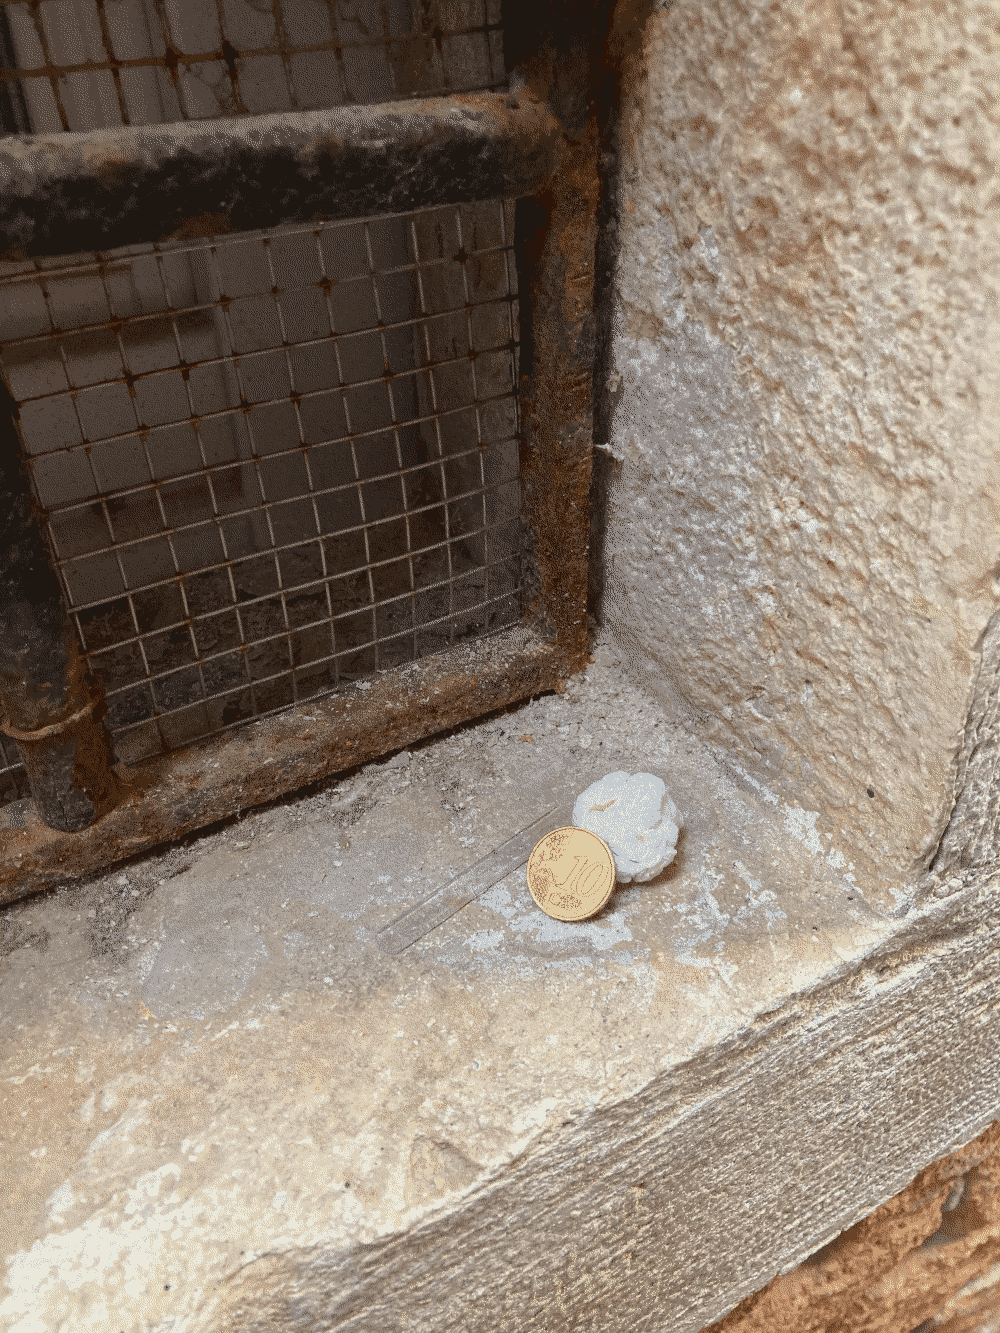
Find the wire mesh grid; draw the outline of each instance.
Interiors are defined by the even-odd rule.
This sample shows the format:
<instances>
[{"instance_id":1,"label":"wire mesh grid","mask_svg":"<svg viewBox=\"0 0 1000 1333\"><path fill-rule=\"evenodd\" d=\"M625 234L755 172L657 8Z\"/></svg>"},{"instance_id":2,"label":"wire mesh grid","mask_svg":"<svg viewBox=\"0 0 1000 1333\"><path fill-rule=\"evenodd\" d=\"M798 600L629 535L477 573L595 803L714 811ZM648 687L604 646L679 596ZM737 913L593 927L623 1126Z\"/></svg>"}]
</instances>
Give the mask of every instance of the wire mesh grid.
<instances>
[{"instance_id":1,"label":"wire mesh grid","mask_svg":"<svg viewBox=\"0 0 1000 1333\"><path fill-rule=\"evenodd\" d=\"M315 108L499 88L505 84L499 0L0 0L0 129L17 133L75 130L158 123L226 115Z\"/></svg>"},{"instance_id":2,"label":"wire mesh grid","mask_svg":"<svg viewBox=\"0 0 1000 1333\"><path fill-rule=\"evenodd\" d=\"M104 682L117 757L130 763L282 708L518 620L521 541L517 401L518 312L510 201L489 201L353 222L291 227L192 242L137 246L101 255L3 265L3 370L19 406L21 434L68 606L92 668ZM17 786L16 753L8 742L5 779Z\"/></svg>"}]
</instances>

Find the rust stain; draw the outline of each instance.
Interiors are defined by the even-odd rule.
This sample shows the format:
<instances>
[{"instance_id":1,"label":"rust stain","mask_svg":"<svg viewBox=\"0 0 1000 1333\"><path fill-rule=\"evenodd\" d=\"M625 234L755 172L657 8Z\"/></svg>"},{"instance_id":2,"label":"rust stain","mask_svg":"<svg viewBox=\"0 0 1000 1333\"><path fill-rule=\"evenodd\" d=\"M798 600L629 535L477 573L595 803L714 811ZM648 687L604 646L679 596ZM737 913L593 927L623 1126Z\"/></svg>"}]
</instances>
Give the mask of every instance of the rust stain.
<instances>
[{"instance_id":1,"label":"rust stain","mask_svg":"<svg viewBox=\"0 0 1000 1333\"><path fill-rule=\"evenodd\" d=\"M183 240L202 238L231 233L233 229L231 225L230 214L225 212L204 212L185 219L180 226L170 233L168 239Z\"/></svg>"},{"instance_id":2,"label":"rust stain","mask_svg":"<svg viewBox=\"0 0 1000 1333\"><path fill-rule=\"evenodd\" d=\"M574 141L564 140L553 183L539 195L537 233L528 243L533 351L532 376L522 378L522 410L526 428L521 458L524 505L536 539L535 551L541 587L536 609L552 618L558 642L578 670L589 656L586 609L589 526L589 500L593 447L594 281L599 193L598 130L592 109L584 134Z\"/></svg>"},{"instance_id":3,"label":"rust stain","mask_svg":"<svg viewBox=\"0 0 1000 1333\"><path fill-rule=\"evenodd\" d=\"M134 173L136 164L133 157L124 151L121 145L110 140L106 142L99 141L88 143L85 147L82 155L85 166L97 185L105 189L119 190L127 186L130 175Z\"/></svg>"}]
</instances>

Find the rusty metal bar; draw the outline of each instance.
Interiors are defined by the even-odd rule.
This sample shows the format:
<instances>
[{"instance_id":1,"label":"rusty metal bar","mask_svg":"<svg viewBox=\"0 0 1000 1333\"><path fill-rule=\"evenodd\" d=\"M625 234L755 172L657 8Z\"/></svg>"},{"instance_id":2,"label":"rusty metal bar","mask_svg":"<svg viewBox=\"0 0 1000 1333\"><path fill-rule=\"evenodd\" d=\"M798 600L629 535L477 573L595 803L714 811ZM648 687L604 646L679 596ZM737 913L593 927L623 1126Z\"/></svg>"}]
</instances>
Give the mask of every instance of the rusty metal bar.
<instances>
[{"instance_id":1,"label":"rusty metal bar","mask_svg":"<svg viewBox=\"0 0 1000 1333\"><path fill-rule=\"evenodd\" d=\"M6 389L0 384L0 510L4 515L4 544L0 551L0 731L17 741L38 815L53 829L69 833L91 824L115 804L120 786L111 765L110 740L99 718L104 696L97 682L87 673L77 637L63 605L59 584L35 515L13 418L14 403Z\"/></svg>"},{"instance_id":2,"label":"rusty metal bar","mask_svg":"<svg viewBox=\"0 0 1000 1333\"><path fill-rule=\"evenodd\" d=\"M589 504L593 451L593 384L595 345L594 287L600 181L596 82L606 20L604 3L553 0L539 8L523 0L509 0L504 14L508 51L520 66L514 86L548 102L562 129L558 169L533 197L519 199L515 241L521 275L522 303L520 400L522 413L521 476L524 514L532 534L528 544L537 572L536 586L524 588L528 618L553 636L577 669L585 662L588 639L587 602Z\"/></svg>"},{"instance_id":3,"label":"rusty metal bar","mask_svg":"<svg viewBox=\"0 0 1000 1333\"><path fill-rule=\"evenodd\" d=\"M134 128L0 138L0 251L7 259L74 253L171 238L242 231L318 217L339 219L405 211L432 205L531 194L553 173L559 142L559 125L543 102L530 97L479 94L307 112L288 112Z\"/></svg>"},{"instance_id":4,"label":"rusty metal bar","mask_svg":"<svg viewBox=\"0 0 1000 1333\"><path fill-rule=\"evenodd\" d=\"M489 639L479 640L380 675L339 695L326 697L123 771L126 790L119 804L90 827L70 835L49 828L30 811L22 829L0 830L0 903L5 903L106 866L203 827L238 816L239 812L467 720L557 685L572 666L557 646L520 627Z\"/></svg>"}]
</instances>

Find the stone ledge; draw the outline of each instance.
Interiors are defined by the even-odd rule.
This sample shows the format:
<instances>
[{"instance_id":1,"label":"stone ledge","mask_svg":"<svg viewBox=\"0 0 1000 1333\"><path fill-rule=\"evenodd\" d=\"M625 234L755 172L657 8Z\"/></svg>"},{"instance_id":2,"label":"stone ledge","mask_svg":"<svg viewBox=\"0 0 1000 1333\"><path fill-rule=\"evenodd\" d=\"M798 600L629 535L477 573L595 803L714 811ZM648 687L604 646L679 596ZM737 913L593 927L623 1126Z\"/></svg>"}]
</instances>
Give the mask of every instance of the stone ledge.
<instances>
[{"instance_id":1,"label":"stone ledge","mask_svg":"<svg viewBox=\"0 0 1000 1333\"><path fill-rule=\"evenodd\" d=\"M889 918L869 907L834 853L821 850L806 817L738 787L670 717L624 681L608 648L563 697L548 696L126 868L8 909L2 923L12 950L1 965L6 1292L0 1300L0 1328L15 1331L395 1330L698 1330L905 1187L921 1167L971 1139L1000 1114L1000 913L991 881ZM534 911L520 871L394 959L374 948L376 928L531 819L534 793L555 782L567 797L616 767L661 772L685 819L677 861L654 883L621 889L595 922L563 927Z\"/></svg>"}]
</instances>

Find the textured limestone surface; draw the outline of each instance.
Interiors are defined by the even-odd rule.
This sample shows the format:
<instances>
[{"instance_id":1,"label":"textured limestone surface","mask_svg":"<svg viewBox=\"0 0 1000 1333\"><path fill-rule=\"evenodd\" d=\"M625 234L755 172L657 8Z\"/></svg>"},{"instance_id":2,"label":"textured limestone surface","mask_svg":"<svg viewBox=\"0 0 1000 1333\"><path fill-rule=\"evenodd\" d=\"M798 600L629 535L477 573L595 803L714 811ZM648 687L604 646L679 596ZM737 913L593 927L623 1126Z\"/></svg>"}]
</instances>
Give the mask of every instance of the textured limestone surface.
<instances>
[{"instance_id":1,"label":"textured limestone surface","mask_svg":"<svg viewBox=\"0 0 1000 1333\"><path fill-rule=\"evenodd\" d=\"M611 649L562 694L544 697L87 882L9 907L0 917L0 1202L4 1259L0 1327L6 1333L226 1333L550 1330L694 1332L902 1188L918 1167L970 1138L1000 1113L1000 910L988 887L972 886L897 918L880 915L823 850L808 816L722 774L706 748L624 678ZM394 958L376 949L376 929L533 818L536 794L554 784L568 802L593 779L615 768L663 775L684 823L675 861L651 883L618 888L601 916L576 926L554 922L534 908L521 870Z\"/></svg>"},{"instance_id":2,"label":"textured limestone surface","mask_svg":"<svg viewBox=\"0 0 1000 1333\"><path fill-rule=\"evenodd\" d=\"M965 728L979 676L979 646L1000 599L997 503L1000 492L1000 244L996 187L1000 137L1000 7L995 0L892 0L864 5L823 0L680 0L655 9L625 73L622 118L621 239L614 348L613 491L609 506L605 618L652 689L682 699L698 729L786 799L813 812L887 904L900 880L920 878L950 820L962 750L977 749L970 779L995 790L998 741L994 724L985 751L979 718L996 713L997 662L988 663L986 696ZM976 797L954 827L971 847L984 818L991 821L989 848L949 847L948 866L996 864L996 813Z\"/></svg>"}]
</instances>

